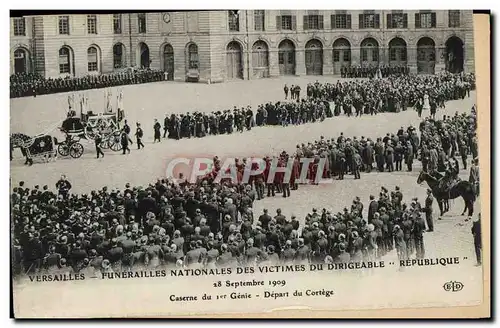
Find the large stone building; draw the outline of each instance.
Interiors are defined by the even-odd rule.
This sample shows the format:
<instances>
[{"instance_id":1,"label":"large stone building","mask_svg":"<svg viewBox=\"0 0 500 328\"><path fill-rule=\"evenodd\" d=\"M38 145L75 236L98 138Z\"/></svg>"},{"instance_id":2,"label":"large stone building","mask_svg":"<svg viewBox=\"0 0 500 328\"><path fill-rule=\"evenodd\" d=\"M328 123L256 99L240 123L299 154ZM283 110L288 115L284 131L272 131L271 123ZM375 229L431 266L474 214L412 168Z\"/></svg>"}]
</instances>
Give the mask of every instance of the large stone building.
<instances>
[{"instance_id":1,"label":"large stone building","mask_svg":"<svg viewBox=\"0 0 500 328\"><path fill-rule=\"evenodd\" d=\"M190 78L204 82L220 82L233 79L255 79L283 75L338 75L342 66L355 65L408 65L413 73L434 73L442 70L459 71L474 71L473 11L443 10L432 11L372 10L358 11L330 10L228 10L224 11L200 11L74 15L68 14L11 18L11 73L26 71L37 72L46 77L108 73L124 67L148 67L165 70L171 80L184 81Z\"/></svg>"}]
</instances>

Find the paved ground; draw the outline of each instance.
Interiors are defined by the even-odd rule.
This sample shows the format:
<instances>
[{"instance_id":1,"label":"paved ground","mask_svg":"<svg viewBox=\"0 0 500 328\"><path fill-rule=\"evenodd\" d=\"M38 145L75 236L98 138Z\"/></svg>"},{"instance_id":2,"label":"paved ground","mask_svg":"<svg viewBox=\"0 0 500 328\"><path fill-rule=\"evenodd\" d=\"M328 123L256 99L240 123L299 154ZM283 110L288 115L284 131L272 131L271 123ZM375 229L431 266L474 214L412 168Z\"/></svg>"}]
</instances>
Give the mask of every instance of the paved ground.
<instances>
[{"instance_id":1,"label":"paved ground","mask_svg":"<svg viewBox=\"0 0 500 328\"><path fill-rule=\"evenodd\" d=\"M341 116L329 119L321 123L314 123L293 127L266 127L239 134L206 137L201 139L163 140L158 144L153 144L150 131L146 126L146 148L139 151L132 146L131 155L125 155L107 150L105 158L96 160L91 143L85 143L86 152L80 159L62 158L55 162L35 164L31 167L24 166L19 151L11 166L11 177L14 186L22 179L30 184L48 184L53 186L61 174L66 174L73 184L75 192L86 192L104 185L121 189L127 181L135 185L146 184L164 176L167 163L174 157L219 156L246 156L276 154L284 149L292 151L297 143L317 140L320 136L337 137L342 131L347 136L364 136L372 138L394 132L401 126L417 125L419 121L416 112L409 110L398 114L383 114L358 118ZM230 108L234 105L256 104L282 98L282 87L285 82L289 84L299 83L304 90L308 80L302 79L277 79L258 81L246 81L214 85L175 83L159 83L124 87L126 115L130 122L135 122L140 117L142 122L153 122L154 117L161 117L164 112L187 112L194 108L208 110ZM294 193L289 201L279 197L266 199L256 204L256 213L260 213L263 208L269 208L272 212L280 206L288 214L294 213L300 218L309 212L312 207L329 208L337 211L350 204L355 195L367 202L369 194L377 195L382 185L392 189L397 185L401 187L406 198L417 197L424 200L426 188L416 185L418 166L414 172L378 173L364 174L361 180L355 181L350 177L345 180L322 186L304 186ZM34 134L64 117L67 94L57 94L33 98L15 99L11 101L11 130ZM439 115L468 111L474 103L475 92L463 101L451 101ZM452 211L444 220L437 223L438 231L441 224L445 230L459 221L454 216L462 212L462 200L452 202ZM102 90L87 91L92 103L98 104L103 94ZM437 246L436 251L444 251ZM158 98L165 95L164 100ZM334 80L324 78L320 80Z\"/></svg>"},{"instance_id":2,"label":"paved ground","mask_svg":"<svg viewBox=\"0 0 500 328\"><path fill-rule=\"evenodd\" d=\"M209 111L227 109L250 104L254 106L267 101L281 99L283 83L299 83L304 91L307 82L316 79L297 78L238 82L215 85L198 85L179 83L161 83L124 87L126 117L132 125L139 120L143 123L146 134L146 148L139 151L133 148L131 155L123 155L108 150L104 159L95 160L92 143L85 143L86 152L81 159L60 159L56 162L25 167L19 151L17 157L11 164L11 177L13 186L23 179L29 185L46 184L53 186L61 174L66 174L73 184L75 192L86 192L104 185L122 188L127 181L135 185L147 184L164 175L167 162L175 157L215 156L245 156L275 154L284 149L292 151L297 143L317 140L320 136L337 137L342 131L347 136L358 136L375 137L395 132L400 126L417 125L419 121L416 112L411 110L397 114L381 114L373 117L349 118L343 116L329 119L321 123L309 124L296 127L272 127L258 128L239 134L176 141L164 140L159 144L152 144L152 123L154 118L162 119L166 113L176 113L197 110ZM366 206L370 194L377 195L382 184L391 190L397 185L401 187L406 201L416 196L423 201L426 187L416 185L419 167L413 172L375 173L363 174L361 180L353 180L349 175L345 181L336 181L332 184L317 186L303 186L288 199L280 197L268 198L256 203L255 214L260 214L265 207L273 214L276 208L282 208L287 217L292 213L302 218L314 207L340 211L351 204L353 197L359 196ZM463 201L452 201L450 213L435 223L435 231L425 236L427 257L459 256L466 263L459 268L461 277L467 277L471 289L481 285L480 268L473 267L474 259L470 222L464 222L465 217L458 216L463 208ZM67 94L60 94L11 100L11 131L34 135L46 129L64 118L67 104ZM475 95L473 91L471 98L448 103L445 110L438 112L438 116L468 111L474 103ZM426 268L414 268L410 277L439 274L445 279L454 279L444 267L441 271L430 271ZM103 90L86 91L93 107L103 106ZM386 259L394 261L396 256L393 251ZM321 78L321 82L335 78ZM481 205L477 201L476 209ZM475 293L474 299L480 296Z\"/></svg>"}]
</instances>

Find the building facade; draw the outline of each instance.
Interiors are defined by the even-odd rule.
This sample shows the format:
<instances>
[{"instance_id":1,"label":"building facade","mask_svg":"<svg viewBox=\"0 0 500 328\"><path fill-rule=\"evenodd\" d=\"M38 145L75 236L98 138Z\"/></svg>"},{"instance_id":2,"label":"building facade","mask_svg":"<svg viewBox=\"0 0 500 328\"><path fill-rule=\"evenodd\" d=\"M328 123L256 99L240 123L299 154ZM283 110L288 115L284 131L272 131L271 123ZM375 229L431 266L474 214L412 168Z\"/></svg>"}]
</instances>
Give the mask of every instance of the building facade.
<instances>
[{"instance_id":1,"label":"building facade","mask_svg":"<svg viewBox=\"0 0 500 328\"><path fill-rule=\"evenodd\" d=\"M75 76L108 73L127 67L148 67L164 70L169 80L182 81L189 79L213 83L236 79L255 79L286 75L339 75L342 66L408 65L413 73L430 74L444 70L455 72L474 71L473 15L471 10L425 10L418 11L404 10L226 10L222 11L199 11L73 15L51 15L11 18L11 36L10 40L11 72L36 72L46 77Z\"/></svg>"}]
</instances>

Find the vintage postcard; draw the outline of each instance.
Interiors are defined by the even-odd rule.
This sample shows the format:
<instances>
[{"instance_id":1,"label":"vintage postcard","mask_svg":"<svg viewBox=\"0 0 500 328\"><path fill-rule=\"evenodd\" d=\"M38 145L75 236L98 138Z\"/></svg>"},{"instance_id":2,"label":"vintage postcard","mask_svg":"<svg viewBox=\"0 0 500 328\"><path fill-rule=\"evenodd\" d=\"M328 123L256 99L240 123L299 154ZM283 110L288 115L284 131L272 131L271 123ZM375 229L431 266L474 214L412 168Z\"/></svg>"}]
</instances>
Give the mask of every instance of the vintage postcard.
<instances>
[{"instance_id":1,"label":"vintage postcard","mask_svg":"<svg viewBox=\"0 0 500 328\"><path fill-rule=\"evenodd\" d=\"M277 317L374 318L414 317L481 318L490 317L490 129L489 16L468 10L249 10L50 12L10 12L10 198L12 297L15 318L69 318Z\"/></svg>"}]
</instances>

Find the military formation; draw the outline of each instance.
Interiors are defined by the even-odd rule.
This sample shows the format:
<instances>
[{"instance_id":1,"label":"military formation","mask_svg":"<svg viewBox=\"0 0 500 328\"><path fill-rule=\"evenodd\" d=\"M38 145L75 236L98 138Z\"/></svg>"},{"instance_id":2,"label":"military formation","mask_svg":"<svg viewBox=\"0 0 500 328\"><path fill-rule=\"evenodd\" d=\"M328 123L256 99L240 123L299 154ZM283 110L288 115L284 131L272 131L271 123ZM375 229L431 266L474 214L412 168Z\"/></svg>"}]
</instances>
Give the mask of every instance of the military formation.
<instances>
[{"instance_id":1,"label":"military formation","mask_svg":"<svg viewBox=\"0 0 500 328\"><path fill-rule=\"evenodd\" d=\"M184 180L160 179L144 187L127 184L122 190L105 187L87 194L72 194L72 183L64 176L55 184L56 190L52 191L48 186L27 188L22 181L11 193L14 245L13 268L15 274L32 273L69 272L94 274L141 269L156 269L160 267L218 267L288 263L349 263L375 260L394 250L402 261L414 255L418 258L425 257L424 232L434 231L433 200L431 189L422 205L416 198L406 203L399 187L392 191L382 186L379 196L370 196L365 217L363 203L358 196L340 212L329 209L314 209L302 220L277 208L275 215L266 210L259 215L253 213L254 201L281 193L284 198L300 186L295 179L302 157L315 158L309 168L309 177L315 176L319 158L326 157L330 162L324 169L324 177L337 176L340 180L345 173L359 179L360 171L371 172L374 163L377 170L389 172L403 168L398 162L404 161L410 171L413 159L420 159L429 172L447 170L459 170L455 161L451 161L457 154L477 156L477 142L473 127L478 125L474 108L472 113L445 117L441 120L426 119L419 125L420 139L414 127L402 128L394 134L376 138L338 136L299 145L292 156L283 152L274 157L284 164L293 156L296 164L291 181L285 181L278 174L274 181L268 182L269 167L247 183L241 183L240 178L246 166L245 159L235 161L239 179L216 181L212 178L221 168L222 159L214 158L213 171L195 183ZM471 170L471 179L477 175L477 163L476 159ZM437 159L430 153L428 149L438 153ZM269 163L272 158L268 156L264 160Z\"/></svg>"},{"instance_id":2,"label":"military formation","mask_svg":"<svg viewBox=\"0 0 500 328\"><path fill-rule=\"evenodd\" d=\"M14 98L32 96L65 92L104 88L116 86L156 82L165 80L164 72L156 69L127 69L109 74L89 75L81 77L77 77L45 78L35 73L18 73L10 76L10 98Z\"/></svg>"},{"instance_id":3,"label":"military formation","mask_svg":"<svg viewBox=\"0 0 500 328\"><path fill-rule=\"evenodd\" d=\"M385 78L390 76L394 76L409 75L410 71L409 66L405 65L396 65L368 66L355 65L351 66L342 66L341 71L341 78Z\"/></svg>"},{"instance_id":4,"label":"military formation","mask_svg":"<svg viewBox=\"0 0 500 328\"><path fill-rule=\"evenodd\" d=\"M178 140L183 138L202 137L210 135L229 134L251 130L255 126L279 125L284 126L318 122L343 114L349 116L373 115L382 112L396 112L404 111L411 107L415 108L421 117L424 107L424 99L428 99L430 111L434 116L438 108L444 108L446 101L462 99L470 95L470 91L475 89L475 78L473 74L466 74L458 75L445 74L425 77L415 76L394 76L387 79L343 82L339 81L335 84L315 82L307 85L306 92L306 97L300 97L300 85L284 85L285 101L269 102L258 106L255 113L250 106L210 112L202 112L196 111L183 114L166 114L163 123L155 119L153 131L154 142L162 141L160 137ZM130 131L122 136L123 144L128 146L131 141L129 134L132 129L126 123L122 130ZM136 135L140 135L141 144L144 137L144 131L140 127Z\"/></svg>"}]
</instances>

